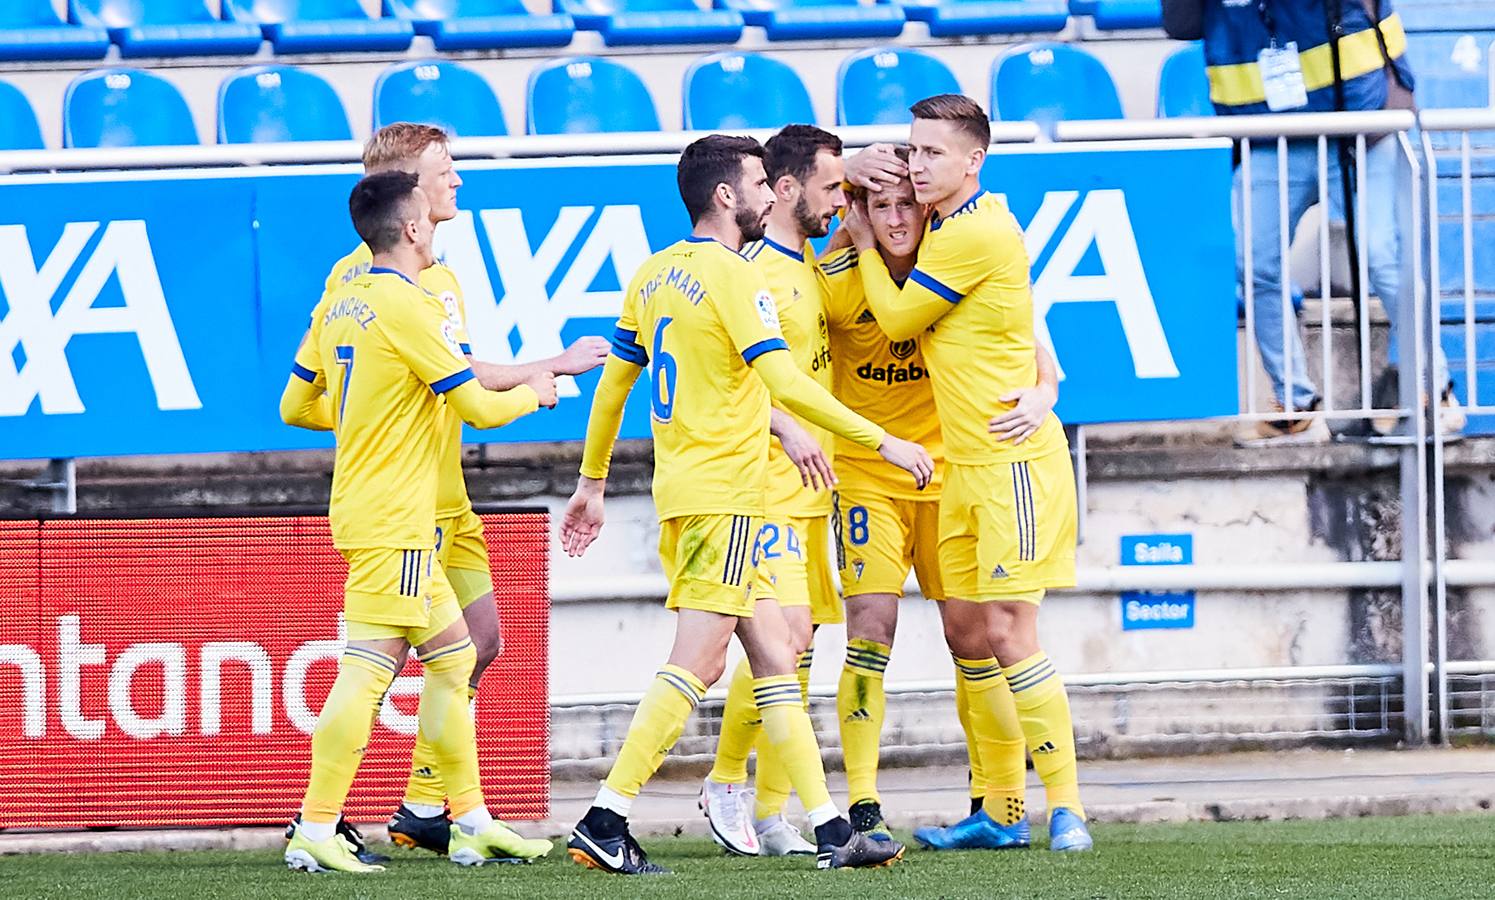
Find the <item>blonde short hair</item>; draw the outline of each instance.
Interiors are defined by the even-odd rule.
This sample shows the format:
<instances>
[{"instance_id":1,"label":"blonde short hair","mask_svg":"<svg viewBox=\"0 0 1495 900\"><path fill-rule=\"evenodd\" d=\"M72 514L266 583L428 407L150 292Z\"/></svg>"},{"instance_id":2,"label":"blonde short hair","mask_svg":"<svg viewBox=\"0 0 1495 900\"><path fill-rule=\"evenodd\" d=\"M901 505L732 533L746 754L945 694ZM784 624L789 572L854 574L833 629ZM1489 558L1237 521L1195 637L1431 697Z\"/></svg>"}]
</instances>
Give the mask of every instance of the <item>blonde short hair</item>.
<instances>
[{"instance_id":1,"label":"blonde short hair","mask_svg":"<svg viewBox=\"0 0 1495 900\"><path fill-rule=\"evenodd\" d=\"M447 132L435 126L406 122L397 122L380 129L371 136L364 146L363 161L366 172L371 174L394 169L412 168L415 162L431 144L446 145L449 139Z\"/></svg>"}]
</instances>

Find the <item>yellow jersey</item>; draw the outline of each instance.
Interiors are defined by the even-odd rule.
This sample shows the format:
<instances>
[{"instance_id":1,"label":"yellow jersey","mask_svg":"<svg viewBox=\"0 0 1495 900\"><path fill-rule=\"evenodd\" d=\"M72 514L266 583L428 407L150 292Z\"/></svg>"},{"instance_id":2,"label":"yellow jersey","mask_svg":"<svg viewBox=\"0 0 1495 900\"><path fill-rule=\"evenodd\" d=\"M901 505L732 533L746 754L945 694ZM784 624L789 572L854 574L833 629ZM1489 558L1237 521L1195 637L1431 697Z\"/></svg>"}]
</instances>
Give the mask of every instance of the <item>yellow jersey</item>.
<instances>
[{"instance_id":1,"label":"yellow jersey","mask_svg":"<svg viewBox=\"0 0 1495 900\"><path fill-rule=\"evenodd\" d=\"M773 295L782 332L796 366L829 392L833 386L832 357L824 299L824 285L818 274L813 248L808 242L797 252L766 237L743 247L741 254L758 269ZM798 468L790 459L777 439L770 439L767 504L773 516L808 518L829 515L832 510L831 491L806 488ZM833 436L828 430L796 418L820 445L829 458L834 452Z\"/></svg>"},{"instance_id":2,"label":"yellow jersey","mask_svg":"<svg viewBox=\"0 0 1495 900\"><path fill-rule=\"evenodd\" d=\"M336 450L329 514L334 544L338 548L430 549L434 542L439 455L445 436L440 427L444 413L441 395L475 377L440 301L392 269L371 268L324 297L314 311L309 332L296 356L292 374L327 391L333 415Z\"/></svg>"},{"instance_id":3,"label":"yellow jersey","mask_svg":"<svg viewBox=\"0 0 1495 900\"><path fill-rule=\"evenodd\" d=\"M1052 412L1033 435L1018 446L988 433L989 419L1012 407L997 400L1008 392L1036 385L1037 377L1029 264L1020 226L1002 201L980 190L947 218L932 217L926 228L915 266L901 292L894 287L878 254L862 254L858 262L869 303L886 333L897 340L917 336L929 369L948 462L965 466L1034 460L1068 444L1061 425Z\"/></svg>"},{"instance_id":4,"label":"yellow jersey","mask_svg":"<svg viewBox=\"0 0 1495 900\"><path fill-rule=\"evenodd\" d=\"M787 349L770 292L759 271L742 256L715 240L693 237L682 240L649 258L630 281L613 341L615 355L649 370L654 462L653 494L660 520L699 514L764 515L768 464L770 397L766 385L748 366L763 353Z\"/></svg>"},{"instance_id":5,"label":"yellow jersey","mask_svg":"<svg viewBox=\"0 0 1495 900\"><path fill-rule=\"evenodd\" d=\"M834 444L836 474L843 488L867 488L889 497L917 500L937 500L942 480L944 447L927 365L917 339L892 341L884 334L868 306L857 266L857 250L848 247L830 254L819 262L825 286L831 353L836 362L833 394L850 408L883 426L893 435L922 444L935 461L935 477L923 491L917 489L905 471L883 460L877 452L837 437Z\"/></svg>"},{"instance_id":6,"label":"yellow jersey","mask_svg":"<svg viewBox=\"0 0 1495 900\"><path fill-rule=\"evenodd\" d=\"M450 518L462 515L472 508L462 467L462 420L443 405L441 432L443 437L440 453L437 518ZM463 353L470 354L471 350L465 324L465 303L455 273L444 264L438 263L421 272L418 280L419 286L440 300L454 328ZM324 296L353 279L368 272L372 264L372 254L366 244L361 245L335 264L326 281Z\"/></svg>"}]
</instances>

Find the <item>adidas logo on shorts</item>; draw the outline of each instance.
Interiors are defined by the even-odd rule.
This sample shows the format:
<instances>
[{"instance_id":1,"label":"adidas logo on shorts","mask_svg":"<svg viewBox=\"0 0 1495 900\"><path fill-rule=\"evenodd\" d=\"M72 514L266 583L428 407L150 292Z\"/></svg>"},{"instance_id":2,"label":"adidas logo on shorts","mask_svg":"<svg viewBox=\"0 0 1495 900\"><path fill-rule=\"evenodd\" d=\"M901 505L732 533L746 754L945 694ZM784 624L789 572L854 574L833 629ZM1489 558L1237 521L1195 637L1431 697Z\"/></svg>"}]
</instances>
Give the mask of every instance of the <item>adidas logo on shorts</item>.
<instances>
[{"instance_id":1,"label":"adidas logo on shorts","mask_svg":"<svg viewBox=\"0 0 1495 900\"><path fill-rule=\"evenodd\" d=\"M1008 573L1002 565L998 564L991 572L991 578L996 579L1004 579L1010 577Z\"/></svg>"}]
</instances>

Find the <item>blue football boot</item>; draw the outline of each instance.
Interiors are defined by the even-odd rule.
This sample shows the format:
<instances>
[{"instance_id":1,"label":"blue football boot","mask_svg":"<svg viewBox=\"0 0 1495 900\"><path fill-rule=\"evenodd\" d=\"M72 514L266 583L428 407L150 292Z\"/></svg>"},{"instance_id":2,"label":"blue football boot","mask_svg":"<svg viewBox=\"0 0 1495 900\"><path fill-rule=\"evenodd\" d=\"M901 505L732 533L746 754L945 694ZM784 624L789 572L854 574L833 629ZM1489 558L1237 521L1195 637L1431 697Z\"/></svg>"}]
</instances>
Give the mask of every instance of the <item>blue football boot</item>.
<instances>
[{"instance_id":1,"label":"blue football boot","mask_svg":"<svg viewBox=\"0 0 1495 900\"><path fill-rule=\"evenodd\" d=\"M949 827L923 827L915 830L914 839L928 849L939 850L978 849L1022 849L1030 846L1030 828L1026 817L1009 826L1001 826L982 809L972 815Z\"/></svg>"},{"instance_id":2,"label":"blue football boot","mask_svg":"<svg viewBox=\"0 0 1495 900\"><path fill-rule=\"evenodd\" d=\"M1054 809L1049 818L1050 850L1057 852L1077 852L1090 850L1093 846L1093 840L1083 819L1069 808L1060 808Z\"/></svg>"}]
</instances>

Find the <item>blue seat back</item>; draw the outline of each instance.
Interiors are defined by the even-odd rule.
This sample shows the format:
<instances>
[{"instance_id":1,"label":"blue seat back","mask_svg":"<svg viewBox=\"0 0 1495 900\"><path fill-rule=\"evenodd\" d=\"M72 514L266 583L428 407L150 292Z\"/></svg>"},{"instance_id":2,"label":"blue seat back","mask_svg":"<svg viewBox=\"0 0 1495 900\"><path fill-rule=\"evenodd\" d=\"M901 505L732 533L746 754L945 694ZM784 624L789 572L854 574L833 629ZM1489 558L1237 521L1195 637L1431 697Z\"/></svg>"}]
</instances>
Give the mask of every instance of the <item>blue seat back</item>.
<instances>
[{"instance_id":1,"label":"blue seat back","mask_svg":"<svg viewBox=\"0 0 1495 900\"><path fill-rule=\"evenodd\" d=\"M815 119L808 91L795 71L783 62L751 53L724 52L703 57L691 66L684 78L684 128L700 130L724 130L750 128L777 128L790 123L813 123Z\"/></svg>"},{"instance_id":2,"label":"blue seat back","mask_svg":"<svg viewBox=\"0 0 1495 900\"><path fill-rule=\"evenodd\" d=\"M56 27L62 24L51 4L50 0L0 0L0 28Z\"/></svg>"},{"instance_id":3,"label":"blue seat back","mask_svg":"<svg viewBox=\"0 0 1495 900\"><path fill-rule=\"evenodd\" d=\"M373 121L375 130L401 120L438 126L455 136L500 136L508 134L501 107L493 90L483 78L471 69L456 63L439 61L422 61L396 65L383 72L374 86Z\"/></svg>"},{"instance_id":4,"label":"blue seat back","mask_svg":"<svg viewBox=\"0 0 1495 900\"><path fill-rule=\"evenodd\" d=\"M530 134L546 134L651 131L660 130L658 116L651 97L639 76L620 64L596 57L570 57L537 66L531 75L528 86L527 128Z\"/></svg>"},{"instance_id":5,"label":"blue seat back","mask_svg":"<svg viewBox=\"0 0 1495 900\"><path fill-rule=\"evenodd\" d=\"M69 17L72 22L92 27L127 28L142 25L200 23L216 21L204 0L68 0Z\"/></svg>"},{"instance_id":6,"label":"blue seat back","mask_svg":"<svg viewBox=\"0 0 1495 900\"><path fill-rule=\"evenodd\" d=\"M249 67L227 77L220 86L218 105L218 139L220 143L246 143L351 139L351 131L343 105L332 87L318 75L290 66L271 65Z\"/></svg>"},{"instance_id":7,"label":"blue seat back","mask_svg":"<svg viewBox=\"0 0 1495 900\"><path fill-rule=\"evenodd\" d=\"M943 93L959 93L959 84L950 69L933 56L917 50L894 48L872 48L852 55L843 62L838 73L837 108L837 124L849 125L910 123L913 119L907 108L921 99Z\"/></svg>"},{"instance_id":8,"label":"blue seat back","mask_svg":"<svg viewBox=\"0 0 1495 900\"><path fill-rule=\"evenodd\" d=\"M1122 109L1115 85L1103 63L1087 51L1069 45L1052 42L1039 42L1016 46L1001 56L993 65L992 100L994 118L1004 121L1031 120L1043 125L1066 120L1123 118Z\"/></svg>"},{"instance_id":9,"label":"blue seat back","mask_svg":"<svg viewBox=\"0 0 1495 900\"><path fill-rule=\"evenodd\" d=\"M1491 100L1491 70L1489 52L1495 34L1493 30L1480 32L1452 32L1416 33L1409 35L1406 56L1416 80L1416 97L1420 108L1465 108L1490 106Z\"/></svg>"},{"instance_id":10,"label":"blue seat back","mask_svg":"<svg viewBox=\"0 0 1495 900\"><path fill-rule=\"evenodd\" d=\"M26 97L18 88L8 82L0 81L0 150L29 150L44 149L44 144L34 111Z\"/></svg>"},{"instance_id":11,"label":"blue seat back","mask_svg":"<svg viewBox=\"0 0 1495 900\"><path fill-rule=\"evenodd\" d=\"M63 144L68 148L187 145L198 144L198 136L185 100L171 83L153 74L135 69L114 68L91 71L77 77L67 88L63 103Z\"/></svg>"},{"instance_id":12,"label":"blue seat back","mask_svg":"<svg viewBox=\"0 0 1495 900\"><path fill-rule=\"evenodd\" d=\"M1215 110L1210 98L1210 92L1202 44L1196 42L1175 51L1165 59L1159 77L1157 111L1158 116L1164 118L1215 115Z\"/></svg>"},{"instance_id":13,"label":"blue seat back","mask_svg":"<svg viewBox=\"0 0 1495 900\"><path fill-rule=\"evenodd\" d=\"M692 0L581 0L581 4L586 7L587 12L598 15L610 15L622 12L695 11L700 9Z\"/></svg>"},{"instance_id":14,"label":"blue seat back","mask_svg":"<svg viewBox=\"0 0 1495 900\"><path fill-rule=\"evenodd\" d=\"M529 12L520 0L383 0L382 8L385 16L394 17L420 22L441 21L452 18L465 18L508 15L525 15Z\"/></svg>"},{"instance_id":15,"label":"blue seat back","mask_svg":"<svg viewBox=\"0 0 1495 900\"><path fill-rule=\"evenodd\" d=\"M265 24L273 24L301 20L353 19L367 19L368 15L357 0L222 0L223 18Z\"/></svg>"}]
</instances>

